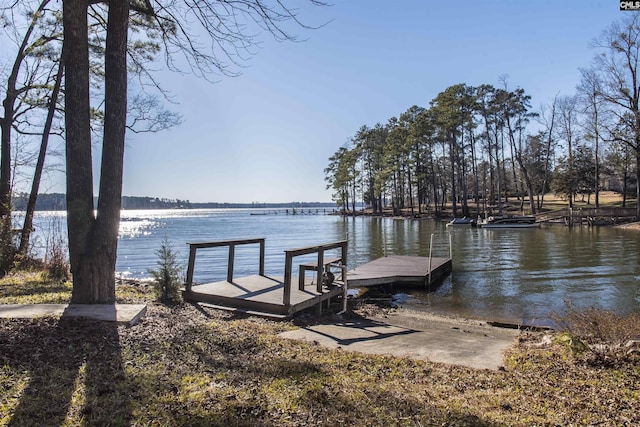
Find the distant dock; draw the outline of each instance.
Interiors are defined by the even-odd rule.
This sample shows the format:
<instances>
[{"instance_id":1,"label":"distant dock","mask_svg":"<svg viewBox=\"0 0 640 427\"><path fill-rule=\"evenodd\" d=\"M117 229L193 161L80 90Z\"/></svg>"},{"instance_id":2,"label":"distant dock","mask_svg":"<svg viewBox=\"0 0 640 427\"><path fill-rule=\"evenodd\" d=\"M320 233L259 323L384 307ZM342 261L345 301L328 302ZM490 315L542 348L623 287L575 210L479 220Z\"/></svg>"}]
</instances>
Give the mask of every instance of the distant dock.
<instances>
[{"instance_id":1,"label":"distant dock","mask_svg":"<svg viewBox=\"0 0 640 427\"><path fill-rule=\"evenodd\" d=\"M329 210L326 208L288 208L283 210L271 210L267 209L250 212L251 216L279 215L306 215L304 216L313 215L326 215L330 214L335 213L335 209Z\"/></svg>"},{"instance_id":2,"label":"distant dock","mask_svg":"<svg viewBox=\"0 0 640 427\"><path fill-rule=\"evenodd\" d=\"M564 224L569 226L586 224L590 226L597 225L614 225L628 223L636 220L636 208L604 207L606 208L568 208L542 213L536 215L536 222L547 223L557 223Z\"/></svg>"}]
</instances>

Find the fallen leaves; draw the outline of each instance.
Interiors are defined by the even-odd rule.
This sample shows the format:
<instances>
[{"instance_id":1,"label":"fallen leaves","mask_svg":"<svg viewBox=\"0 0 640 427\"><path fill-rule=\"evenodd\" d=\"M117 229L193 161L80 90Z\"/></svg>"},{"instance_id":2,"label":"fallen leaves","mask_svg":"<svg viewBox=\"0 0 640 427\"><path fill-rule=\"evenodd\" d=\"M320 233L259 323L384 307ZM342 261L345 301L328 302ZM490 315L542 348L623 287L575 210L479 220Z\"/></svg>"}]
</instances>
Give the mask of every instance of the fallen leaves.
<instances>
[{"instance_id":1,"label":"fallen leaves","mask_svg":"<svg viewBox=\"0 0 640 427\"><path fill-rule=\"evenodd\" d=\"M477 426L576 425L607 423L634 425L640 423L636 406L640 396L640 366L631 359L612 366L589 363L589 352L572 353L567 346L550 339L543 343L541 334L523 335L506 356L504 371L477 370L410 359L352 353L278 338L278 332L294 327L291 322L279 322L182 305L171 308L149 302L147 316L135 327L118 327L105 323L76 319L0 320L0 424L65 425L235 425L282 426L317 425L384 426L469 425Z\"/></svg>"}]
</instances>

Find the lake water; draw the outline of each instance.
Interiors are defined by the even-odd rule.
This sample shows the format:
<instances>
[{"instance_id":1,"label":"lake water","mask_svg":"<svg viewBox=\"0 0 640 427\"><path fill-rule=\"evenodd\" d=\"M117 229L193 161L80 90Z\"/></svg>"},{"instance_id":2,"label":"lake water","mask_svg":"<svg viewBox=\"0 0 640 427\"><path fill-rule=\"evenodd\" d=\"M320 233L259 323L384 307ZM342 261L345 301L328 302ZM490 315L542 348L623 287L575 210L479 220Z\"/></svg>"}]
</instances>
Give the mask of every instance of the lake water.
<instances>
[{"instance_id":1,"label":"lake water","mask_svg":"<svg viewBox=\"0 0 640 427\"><path fill-rule=\"evenodd\" d=\"M420 290L396 290L395 302L415 309L482 319L527 324L550 325L550 316L563 311L566 301L578 306L595 306L624 313L640 310L640 233L606 227L543 227L539 229L478 229L467 227L446 228L443 221L358 217L343 217L325 214L322 209L291 216L291 210L214 209L210 210L165 210L123 211L117 262L118 275L127 278L144 278L149 276L148 270L156 267L158 249L163 239L167 238L185 267L189 255L187 242L266 237L265 273L282 276L284 267L284 250L344 239L349 239L347 264L351 268L387 254L427 256L433 234L433 256L448 256L450 237L453 247L453 273L431 292ZM212 249L199 252L194 280L198 282L223 279L226 275L226 250ZM36 250L40 251L52 235L65 235L64 212L38 212L36 220ZM257 245L237 248L235 275L257 274Z\"/></svg>"}]
</instances>

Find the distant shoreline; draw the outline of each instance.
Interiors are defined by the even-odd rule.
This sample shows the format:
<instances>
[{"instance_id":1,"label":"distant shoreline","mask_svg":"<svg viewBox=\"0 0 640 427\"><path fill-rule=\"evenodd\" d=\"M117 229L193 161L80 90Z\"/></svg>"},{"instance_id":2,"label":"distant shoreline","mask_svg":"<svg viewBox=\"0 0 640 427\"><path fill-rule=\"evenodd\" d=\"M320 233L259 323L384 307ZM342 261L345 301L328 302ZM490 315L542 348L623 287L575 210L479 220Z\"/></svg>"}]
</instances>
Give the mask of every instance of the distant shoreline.
<instances>
[{"instance_id":1,"label":"distant shoreline","mask_svg":"<svg viewBox=\"0 0 640 427\"><path fill-rule=\"evenodd\" d=\"M222 209L245 208L268 209L315 209L326 208L337 209L334 202L299 202L295 201L287 202L255 202L243 203L221 202L190 202L189 200L173 199L143 196L122 196L122 210L158 209ZM38 196L36 207L36 211L62 211L66 210L66 195L62 193L46 193ZM13 196L12 204L15 211L25 211L28 199L28 194L24 193L20 193ZM94 203L97 204L97 198Z\"/></svg>"}]
</instances>

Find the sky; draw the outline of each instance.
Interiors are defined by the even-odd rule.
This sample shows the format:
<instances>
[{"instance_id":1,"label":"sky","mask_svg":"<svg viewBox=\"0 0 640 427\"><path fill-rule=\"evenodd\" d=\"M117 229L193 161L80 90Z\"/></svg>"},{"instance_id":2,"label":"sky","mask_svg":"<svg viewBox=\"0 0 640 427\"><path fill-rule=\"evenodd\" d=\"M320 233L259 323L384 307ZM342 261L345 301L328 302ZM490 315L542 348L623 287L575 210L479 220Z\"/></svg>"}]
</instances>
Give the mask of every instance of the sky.
<instances>
[{"instance_id":1,"label":"sky","mask_svg":"<svg viewBox=\"0 0 640 427\"><path fill-rule=\"evenodd\" d=\"M259 36L263 47L244 64L239 77L214 77L214 84L191 75L160 72L159 81L173 96L174 104L166 106L182 115L183 124L168 131L152 134L127 134L123 195L187 199L193 202L254 202L331 201L331 191L326 189L324 170L330 157L362 127L386 122L414 105L428 107L430 101L449 86L457 83L501 85L499 76L508 76L509 89L522 88L531 96L534 109L550 101L556 94L572 95L579 80L579 68L588 67L595 53L588 45L609 25L630 12L619 11L619 0L482 0L437 1L433 0L331 0L332 7L311 7L301 0L286 2L300 8L299 19L310 25L328 24L314 31L287 26L305 42L275 42L267 33ZM48 190L64 192L64 187L52 185Z\"/></svg>"}]
</instances>

